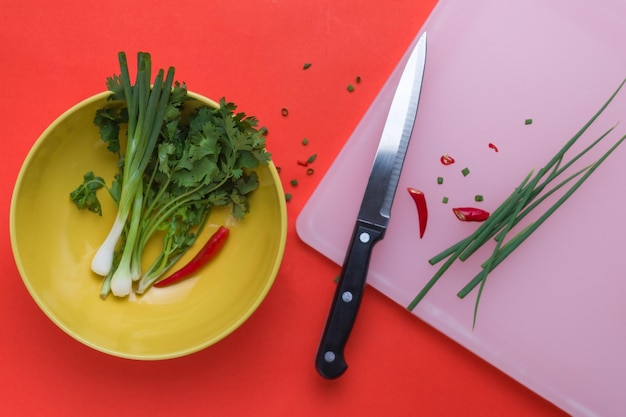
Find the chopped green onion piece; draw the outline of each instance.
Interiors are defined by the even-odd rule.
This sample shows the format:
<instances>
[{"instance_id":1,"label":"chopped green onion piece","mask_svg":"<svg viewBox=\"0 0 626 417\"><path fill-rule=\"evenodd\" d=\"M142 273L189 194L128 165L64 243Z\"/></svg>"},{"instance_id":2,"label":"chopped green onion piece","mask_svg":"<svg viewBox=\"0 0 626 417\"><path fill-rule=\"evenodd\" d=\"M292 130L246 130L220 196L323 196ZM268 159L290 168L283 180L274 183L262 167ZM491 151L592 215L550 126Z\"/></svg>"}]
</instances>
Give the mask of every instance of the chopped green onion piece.
<instances>
[{"instance_id":1,"label":"chopped green onion piece","mask_svg":"<svg viewBox=\"0 0 626 417\"><path fill-rule=\"evenodd\" d=\"M347 91L349 92L353 92L354 90L354 86L351 84L350 83L347 87Z\"/></svg>"},{"instance_id":2,"label":"chopped green onion piece","mask_svg":"<svg viewBox=\"0 0 626 417\"><path fill-rule=\"evenodd\" d=\"M463 175L464 176L465 176L469 175L470 171L469 168L465 167L467 168L465 168L461 171Z\"/></svg>"},{"instance_id":3,"label":"chopped green onion piece","mask_svg":"<svg viewBox=\"0 0 626 417\"><path fill-rule=\"evenodd\" d=\"M479 195L475 195L474 200L477 202L481 202L485 199L484 198L482 195L478 194Z\"/></svg>"},{"instance_id":4,"label":"chopped green onion piece","mask_svg":"<svg viewBox=\"0 0 626 417\"><path fill-rule=\"evenodd\" d=\"M303 138L301 143L305 146L308 145L309 141L307 138Z\"/></svg>"},{"instance_id":5,"label":"chopped green onion piece","mask_svg":"<svg viewBox=\"0 0 626 417\"><path fill-rule=\"evenodd\" d=\"M306 63L303 65L303 69L305 70L311 67L311 63Z\"/></svg>"},{"instance_id":6,"label":"chopped green onion piece","mask_svg":"<svg viewBox=\"0 0 626 417\"><path fill-rule=\"evenodd\" d=\"M286 193L285 195L285 199L288 203L292 198L292 194L290 193Z\"/></svg>"},{"instance_id":7,"label":"chopped green onion piece","mask_svg":"<svg viewBox=\"0 0 626 417\"><path fill-rule=\"evenodd\" d=\"M444 196L442 200L443 205L444 204L447 204L449 200L447 196Z\"/></svg>"},{"instance_id":8,"label":"chopped green onion piece","mask_svg":"<svg viewBox=\"0 0 626 417\"><path fill-rule=\"evenodd\" d=\"M442 178L444 177L438 177L437 180L437 184L443 184L444 179Z\"/></svg>"},{"instance_id":9,"label":"chopped green onion piece","mask_svg":"<svg viewBox=\"0 0 626 417\"><path fill-rule=\"evenodd\" d=\"M533 123L533 119L529 118L527 119L525 119L525 125L529 125Z\"/></svg>"},{"instance_id":10,"label":"chopped green onion piece","mask_svg":"<svg viewBox=\"0 0 626 417\"><path fill-rule=\"evenodd\" d=\"M297 186L298 184L298 180L296 179L292 179L290 182L291 185L293 186Z\"/></svg>"},{"instance_id":11,"label":"chopped green onion piece","mask_svg":"<svg viewBox=\"0 0 626 417\"><path fill-rule=\"evenodd\" d=\"M314 154L310 156L307 160L308 163L312 163L316 160L317 156L317 154Z\"/></svg>"}]
</instances>

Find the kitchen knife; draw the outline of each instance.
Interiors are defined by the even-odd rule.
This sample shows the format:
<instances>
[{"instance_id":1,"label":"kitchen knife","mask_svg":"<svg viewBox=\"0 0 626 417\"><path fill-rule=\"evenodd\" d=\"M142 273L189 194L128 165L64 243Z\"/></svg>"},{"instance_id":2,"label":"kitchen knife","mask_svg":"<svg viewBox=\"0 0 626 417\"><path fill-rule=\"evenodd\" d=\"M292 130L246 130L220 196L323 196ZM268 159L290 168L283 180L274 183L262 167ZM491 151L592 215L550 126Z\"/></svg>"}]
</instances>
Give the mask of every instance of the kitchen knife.
<instances>
[{"instance_id":1,"label":"kitchen knife","mask_svg":"<svg viewBox=\"0 0 626 417\"><path fill-rule=\"evenodd\" d=\"M364 289L372 250L375 244L383 238L389 222L392 205L415 120L420 95L426 56L426 33L423 33L412 51L403 71L389 110L351 239L346 255L337 287L315 359L316 369L323 377L331 379L336 378L343 374L347 368L344 356L344 349L356 318Z\"/></svg>"}]
</instances>

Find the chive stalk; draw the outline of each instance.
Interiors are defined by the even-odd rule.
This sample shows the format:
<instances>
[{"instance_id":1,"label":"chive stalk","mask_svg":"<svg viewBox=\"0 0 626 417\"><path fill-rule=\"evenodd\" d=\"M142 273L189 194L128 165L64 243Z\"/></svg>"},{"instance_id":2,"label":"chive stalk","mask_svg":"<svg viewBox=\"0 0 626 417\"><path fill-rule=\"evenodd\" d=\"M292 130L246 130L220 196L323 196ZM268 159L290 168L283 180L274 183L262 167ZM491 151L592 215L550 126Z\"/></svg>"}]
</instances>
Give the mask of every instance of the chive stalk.
<instances>
[{"instance_id":1,"label":"chive stalk","mask_svg":"<svg viewBox=\"0 0 626 417\"><path fill-rule=\"evenodd\" d=\"M626 139L626 135L622 136L596 161L572 174L549 189L546 187L558 178L578 160L612 132L615 126L610 128L580 152L563 164L564 157L569 150L605 110L626 83L626 78L609 98L582 128L572 136L556 154L534 176L534 171L530 172L506 200L471 234L429 260L430 264L434 265L446 260L443 264L409 304L407 308L412 311L446 271L457 259L462 261L466 260L488 241L493 239L497 242L491 255L481 266L481 271L456 294L462 299L479 285L479 289L474 309L474 326L476 321L479 302L489 273L503 261L549 218ZM519 222L549 197L549 196L576 179L575 183L535 221L531 223L505 243L506 236Z\"/></svg>"}]
</instances>

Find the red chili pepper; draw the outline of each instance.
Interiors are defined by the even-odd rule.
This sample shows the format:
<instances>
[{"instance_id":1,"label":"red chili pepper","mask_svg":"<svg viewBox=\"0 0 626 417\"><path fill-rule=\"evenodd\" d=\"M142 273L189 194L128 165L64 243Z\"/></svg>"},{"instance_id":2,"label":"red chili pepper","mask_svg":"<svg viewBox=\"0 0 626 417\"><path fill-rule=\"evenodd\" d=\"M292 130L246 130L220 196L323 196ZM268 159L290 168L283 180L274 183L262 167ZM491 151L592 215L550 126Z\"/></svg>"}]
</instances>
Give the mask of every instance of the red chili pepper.
<instances>
[{"instance_id":1,"label":"red chili pepper","mask_svg":"<svg viewBox=\"0 0 626 417\"><path fill-rule=\"evenodd\" d=\"M488 146L489 148L495 150L493 151L497 152L499 151L498 147L494 144L493 143L489 143Z\"/></svg>"},{"instance_id":2,"label":"red chili pepper","mask_svg":"<svg viewBox=\"0 0 626 417\"><path fill-rule=\"evenodd\" d=\"M425 196L423 192L409 187L407 189L409 193L415 202L418 214L419 226L419 235L421 239L424 234L426 228L428 217L428 213Z\"/></svg>"},{"instance_id":3,"label":"red chili pepper","mask_svg":"<svg viewBox=\"0 0 626 417\"><path fill-rule=\"evenodd\" d=\"M453 208L452 210L457 218L462 221L472 221L481 222L486 220L490 215L490 213L484 210L479 208L469 207L461 207L459 208Z\"/></svg>"},{"instance_id":4,"label":"red chili pepper","mask_svg":"<svg viewBox=\"0 0 626 417\"><path fill-rule=\"evenodd\" d=\"M229 234L229 229L221 225L217 230L189 263L168 277L154 284L155 287L165 287L184 280L197 271L211 260L217 254L224 244Z\"/></svg>"},{"instance_id":5,"label":"red chili pepper","mask_svg":"<svg viewBox=\"0 0 626 417\"><path fill-rule=\"evenodd\" d=\"M307 167L308 165L308 161L298 160L297 159L297 164L301 166Z\"/></svg>"},{"instance_id":6,"label":"red chili pepper","mask_svg":"<svg viewBox=\"0 0 626 417\"><path fill-rule=\"evenodd\" d=\"M455 162L454 158L447 154L441 156L440 160L443 165L450 165L454 163Z\"/></svg>"}]
</instances>

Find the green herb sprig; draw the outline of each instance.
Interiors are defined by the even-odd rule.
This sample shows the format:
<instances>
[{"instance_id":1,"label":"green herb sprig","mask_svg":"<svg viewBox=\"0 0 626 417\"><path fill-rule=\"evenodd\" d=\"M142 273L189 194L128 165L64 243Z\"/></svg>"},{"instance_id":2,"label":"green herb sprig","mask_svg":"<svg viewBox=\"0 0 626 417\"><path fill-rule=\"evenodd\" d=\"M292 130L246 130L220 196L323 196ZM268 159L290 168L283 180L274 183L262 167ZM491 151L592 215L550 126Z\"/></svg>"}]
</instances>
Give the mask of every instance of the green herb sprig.
<instances>
[{"instance_id":1,"label":"green herb sprig","mask_svg":"<svg viewBox=\"0 0 626 417\"><path fill-rule=\"evenodd\" d=\"M159 71L152 86L150 54L138 53L138 69L134 86L131 81L125 54L119 53L120 73L107 79L107 86L111 93L106 105L97 111L94 123L99 129L100 137L107 145L107 150L117 155L119 171L108 191L119 207L110 233L94 257L91 270L104 277L100 296L104 298L111 292L120 298L129 295L132 290L141 294L180 259L195 242L203 229L213 208L229 207L233 218L242 219L249 210L248 195L260 186L255 168L270 161L270 156L265 147L265 128L258 128L258 119L237 111L234 104L221 99L217 109L195 102L187 94L186 86L174 81L174 68ZM89 171L79 186L69 196L78 206L101 214L101 207L96 195L97 190L105 186L102 179ZM162 242L161 252L143 269L143 256L150 241ZM120 126L126 126L126 146L120 146L120 138L125 135Z\"/></svg>"},{"instance_id":2,"label":"green herb sprig","mask_svg":"<svg viewBox=\"0 0 626 417\"><path fill-rule=\"evenodd\" d=\"M458 292L457 296L463 298L479 285L479 288L474 309L473 326L475 326L479 303L488 275L551 216L590 176L626 138L626 134L620 138L596 161L562 179L566 170L611 133L615 129L614 125L579 153L564 163L564 158L569 150L605 110L626 83L625 79L610 97L592 117L548 162L545 166L536 172L532 170L504 202L471 234L429 260L431 266L446 260L443 264L410 303L407 308L412 311L431 289L446 271L456 260L465 261L489 240L494 239L496 244L489 258L481 264L481 271ZM565 193L536 220L531 223L505 243L508 232L549 197L576 179L576 180ZM550 189L546 188L558 178L560 181Z\"/></svg>"}]
</instances>

